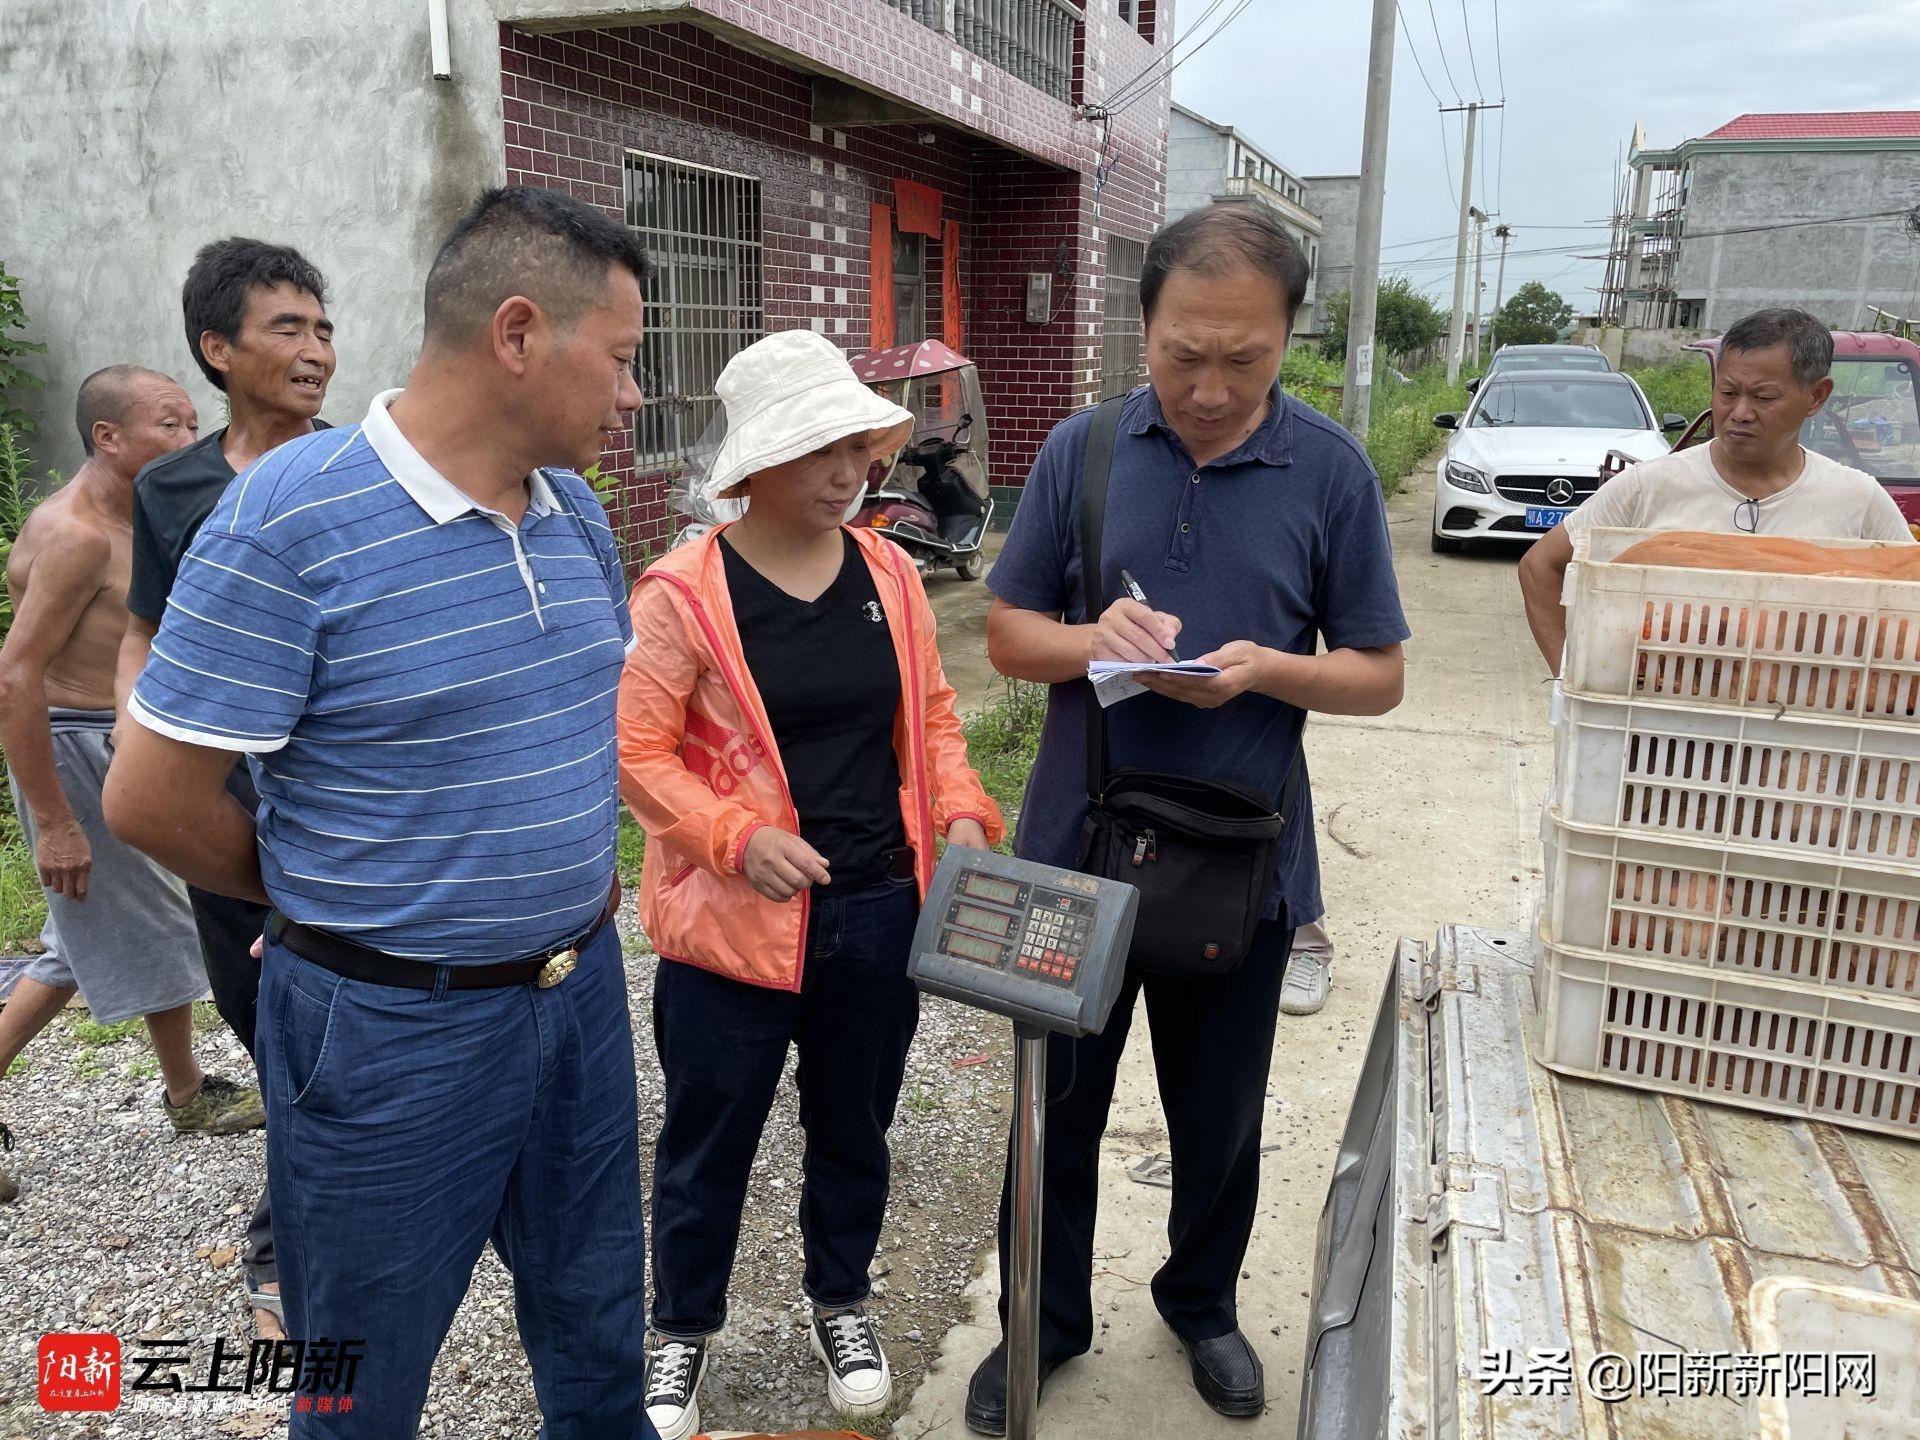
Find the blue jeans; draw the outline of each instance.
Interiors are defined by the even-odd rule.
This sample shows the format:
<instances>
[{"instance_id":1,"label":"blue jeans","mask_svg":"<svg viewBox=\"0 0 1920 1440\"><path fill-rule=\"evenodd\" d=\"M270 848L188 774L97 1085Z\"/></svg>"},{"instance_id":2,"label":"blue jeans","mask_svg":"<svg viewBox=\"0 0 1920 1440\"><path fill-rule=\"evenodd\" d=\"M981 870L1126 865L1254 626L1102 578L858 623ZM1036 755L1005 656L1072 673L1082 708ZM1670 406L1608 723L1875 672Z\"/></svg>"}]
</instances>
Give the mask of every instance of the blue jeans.
<instances>
[{"instance_id":1,"label":"blue jeans","mask_svg":"<svg viewBox=\"0 0 1920 1440\"><path fill-rule=\"evenodd\" d=\"M887 1140L918 1015L918 993L905 971L918 908L917 886L909 882L882 884L836 897L830 887L812 892L805 965L799 994L746 984L682 963L662 961L657 975L653 1012L656 1041L666 1083L666 1117L656 1150L653 1204L654 1328L665 1335L697 1340L721 1329L751 1165L791 1046L798 1048L797 1082L805 1144L799 1214L805 1258L803 1290L815 1304L832 1310L864 1302L890 1184L890 1157Z\"/></svg>"},{"instance_id":2,"label":"blue jeans","mask_svg":"<svg viewBox=\"0 0 1920 1440\"><path fill-rule=\"evenodd\" d=\"M634 1062L620 948L610 923L583 949L577 970L557 986L461 991L403 989L344 979L269 942L264 959L256 1039L272 1143L267 1154L276 1246L290 1337L366 1341L349 1416L294 1413L292 1436L395 1437L415 1435L433 1363L488 1239L513 1274L518 1327L531 1364L544 1440L654 1440L643 1413L644 1229L639 1180Z\"/></svg>"}]
</instances>

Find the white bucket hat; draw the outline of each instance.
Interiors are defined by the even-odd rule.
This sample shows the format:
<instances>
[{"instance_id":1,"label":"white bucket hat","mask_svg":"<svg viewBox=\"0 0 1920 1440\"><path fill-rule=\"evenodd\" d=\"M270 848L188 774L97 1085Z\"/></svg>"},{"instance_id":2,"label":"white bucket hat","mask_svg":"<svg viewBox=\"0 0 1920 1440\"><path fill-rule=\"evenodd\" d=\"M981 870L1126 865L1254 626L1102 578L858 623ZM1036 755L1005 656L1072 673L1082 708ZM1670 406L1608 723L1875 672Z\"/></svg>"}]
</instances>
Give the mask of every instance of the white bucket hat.
<instances>
[{"instance_id":1,"label":"white bucket hat","mask_svg":"<svg viewBox=\"0 0 1920 1440\"><path fill-rule=\"evenodd\" d=\"M739 352L726 364L715 386L724 407L725 433L700 485L708 501L729 498L726 493L755 473L794 460L863 430L869 432L875 458L891 454L909 439L914 421L913 413L885 399L859 382L843 352L828 339L809 330L788 330L769 335Z\"/></svg>"}]
</instances>

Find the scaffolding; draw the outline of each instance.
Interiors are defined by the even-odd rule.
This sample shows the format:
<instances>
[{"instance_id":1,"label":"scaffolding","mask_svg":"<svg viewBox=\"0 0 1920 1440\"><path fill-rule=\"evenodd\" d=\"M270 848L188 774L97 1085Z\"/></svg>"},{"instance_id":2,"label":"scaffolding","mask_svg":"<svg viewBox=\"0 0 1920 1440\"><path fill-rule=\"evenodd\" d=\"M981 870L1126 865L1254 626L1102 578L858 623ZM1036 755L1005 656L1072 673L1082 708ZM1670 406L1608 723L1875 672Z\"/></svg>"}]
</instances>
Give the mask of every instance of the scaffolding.
<instances>
[{"instance_id":1,"label":"scaffolding","mask_svg":"<svg viewBox=\"0 0 1920 1440\"><path fill-rule=\"evenodd\" d=\"M1688 303L1678 299L1675 286L1691 171L1676 152L1647 149L1643 128L1636 123L1624 163L1615 156L1609 248L1601 292L1600 317L1604 325L1638 328L1664 328L1698 322Z\"/></svg>"}]
</instances>

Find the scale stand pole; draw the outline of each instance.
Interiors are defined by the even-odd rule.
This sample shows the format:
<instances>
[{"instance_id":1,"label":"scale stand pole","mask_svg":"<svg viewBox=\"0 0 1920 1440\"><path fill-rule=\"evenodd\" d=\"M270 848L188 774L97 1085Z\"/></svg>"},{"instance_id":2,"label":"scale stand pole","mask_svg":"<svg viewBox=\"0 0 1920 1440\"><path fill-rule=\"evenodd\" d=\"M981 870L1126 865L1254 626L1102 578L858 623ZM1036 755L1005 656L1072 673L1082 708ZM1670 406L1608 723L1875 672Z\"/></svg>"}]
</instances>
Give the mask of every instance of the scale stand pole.
<instances>
[{"instance_id":1,"label":"scale stand pole","mask_svg":"<svg viewBox=\"0 0 1920 1440\"><path fill-rule=\"evenodd\" d=\"M1037 1424L1044 1139L1045 1121L1047 1032L1038 1028L1015 1022L1016 1043L1011 1164L1011 1230L1008 1313L1007 1440L1033 1440Z\"/></svg>"}]
</instances>

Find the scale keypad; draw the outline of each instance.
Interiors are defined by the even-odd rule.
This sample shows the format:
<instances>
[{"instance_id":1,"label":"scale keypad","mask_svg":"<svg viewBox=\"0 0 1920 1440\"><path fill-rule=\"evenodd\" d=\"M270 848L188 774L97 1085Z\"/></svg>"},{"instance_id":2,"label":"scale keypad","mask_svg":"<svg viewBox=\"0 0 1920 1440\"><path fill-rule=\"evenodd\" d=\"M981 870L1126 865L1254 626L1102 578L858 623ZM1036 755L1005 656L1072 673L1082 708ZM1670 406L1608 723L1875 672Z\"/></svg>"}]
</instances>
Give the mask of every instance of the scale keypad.
<instances>
[{"instance_id":1,"label":"scale keypad","mask_svg":"<svg viewBox=\"0 0 1920 1440\"><path fill-rule=\"evenodd\" d=\"M1071 909L1071 900L1063 899L1050 906L1036 906L1028 914L1015 959L1015 969L1062 984L1071 984L1079 961L1084 957L1091 930L1091 916Z\"/></svg>"}]
</instances>

